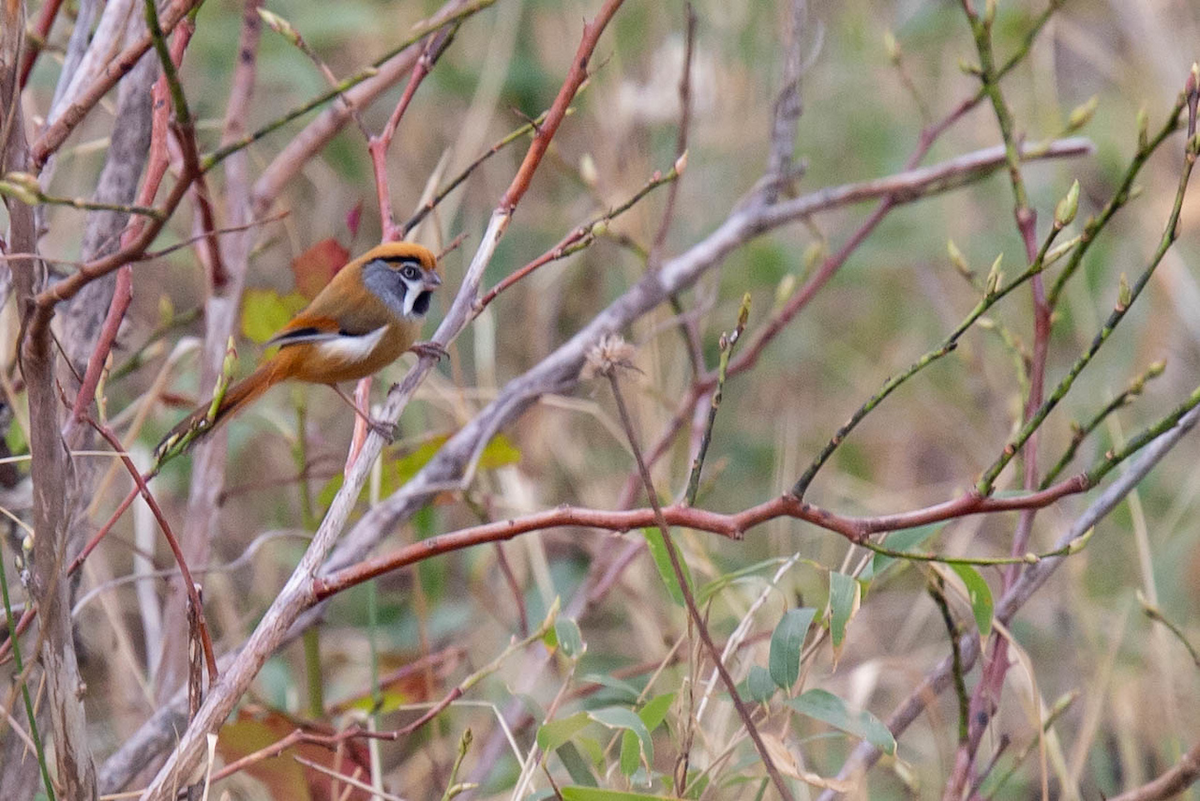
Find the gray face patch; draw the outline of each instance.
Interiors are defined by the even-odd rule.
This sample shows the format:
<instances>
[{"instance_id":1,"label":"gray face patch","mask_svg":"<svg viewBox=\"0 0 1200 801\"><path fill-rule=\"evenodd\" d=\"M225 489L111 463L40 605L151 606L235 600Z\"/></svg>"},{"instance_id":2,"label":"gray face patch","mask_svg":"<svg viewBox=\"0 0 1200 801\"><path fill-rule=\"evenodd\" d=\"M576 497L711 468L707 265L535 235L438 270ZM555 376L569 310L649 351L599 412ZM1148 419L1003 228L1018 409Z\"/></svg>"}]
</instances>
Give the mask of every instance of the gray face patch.
<instances>
[{"instance_id":1,"label":"gray face patch","mask_svg":"<svg viewBox=\"0 0 1200 801\"><path fill-rule=\"evenodd\" d=\"M415 260L405 262L400 265L392 265L381 259L375 259L363 266L363 279L367 288L383 301L393 313L407 319L421 319L429 309L429 293L424 286L427 271Z\"/></svg>"}]
</instances>

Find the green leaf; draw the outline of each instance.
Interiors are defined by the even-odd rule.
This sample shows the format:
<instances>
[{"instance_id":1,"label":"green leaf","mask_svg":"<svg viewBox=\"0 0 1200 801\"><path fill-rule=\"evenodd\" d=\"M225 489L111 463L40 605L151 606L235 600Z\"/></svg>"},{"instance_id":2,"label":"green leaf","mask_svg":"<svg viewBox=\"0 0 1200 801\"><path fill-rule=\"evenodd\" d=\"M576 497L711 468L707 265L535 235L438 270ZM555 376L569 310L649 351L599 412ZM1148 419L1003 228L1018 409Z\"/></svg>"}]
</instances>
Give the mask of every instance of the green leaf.
<instances>
[{"instance_id":1,"label":"green leaf","mask_svg":"<svg viewBox=\"0 0 1200 801\"><path fill-rule=\"evenodd\" d=\"M848 709L843 700L826 691L819 689L811 689L795 699L790 699L785 702L795 710L809 717L819 720L847 733L864 739L884 753L894 755L896 743L892 734L885 725L874 716L865 710L854 712Z\"/></svg>"},{"instance_id":2,"label":"green leaf","mask_svg":"<svg viewBox=\"0 0 1200 801\"><path fill-rule=\"evenodd\" d=\"M671 692L657 696L648 701L637 713L649 731L653 731L661 725L675 698L675 693Z\"/></svg>"},{"instance_id":3,"label":"green leaf","mask_svg":"<svg viewBox=\"0 0 1200 801\"><path fill-rule=\"evenodd\" d=\"M568 717L550 721L540 726L537 732L537 744L545 752L554 751L567 742L577 733L589 724L590 720L585 712L580 712Z\"/></svg>"},{"instance_id":4,"label":"green leaf","mask_svg":"<svg viewBox=\"0 0 1200 801\"><path fill-rule=\"evenodd\" d=\"M588 736L580 736L574 743L590 761L592 766L599 770L605 761L604 747L601 743L592 737ZM587 782L579 782L583 785Z\"/></svg>"},{"instance_id":5,"label":"green leaf","mask_svg":"<svg viewBox=\"0 0 1200 801\"><path fill-rule=\"evenodd\" d=\"M566 769L572 780L578 784L593 787L598 785L586 761L572 742L567 742L556 749L556 753Z\"/></svg>"},{"instance_id":6,"label":"green leaf","mask_svg":"<svg viewBox=\"0 0 1200 801\"><path fill-rule=\"evenodd\" d=\"M586 649L579 627L575 621L566 617L560 617L556 619L554 627L559 647L564 655L569 658L575 658L583 654Z\"/></svg>"},{"instance_id":7,"label":"green leaf","mask_svg":"<svg viewBox=\"0 0 1200 801\"><path fill-rule=\"evenodd\" d=\"M619 759L619 766L622 774L627 777L632 776L639 767L639 742L637 736L631 731L627 729L622 732Z\"/></svg>"},{"instance_id":8,"label":"green leaf","mask_svg":"<svg viewBox=\"0 0 1200 801\"><path fill-rule=\"evenodd\" d=\"M478 469L485 470L490 470L519 463L522 453L505 434L498 433L486 445L478 460Z\"/></svg>"},{"instance_id":9,"label":"green leaf","mask_svg":"<svg viewBox=\"0 0 1200 801\"><path fill-rule=\"evenodd\" d=\"M241 328L243 335L252 341L260 344L264 343L281 330L295 315L307 305L307 300L300 294L296 292L281 296L277 291L266 289L249 289L244 292L242 303Z\"/></svg>"},{"instance_id":10,"label":"green leaf","mask_svg":"<svg viewBox=\"0 0 1200 801\"><path fill-rule=\"evenodd\" d=\"M586 713L593 720L609 728L616 728L628 730L633 732L640 744L641 756L647 766L653 763L653 745L650 733L640 717L628 708L622 707L608 707Z\"/></svg>"},{"instance_id":11,"label":"green leaf","mask_svg":"<svg viewBox=\"0 0 1200 801\"><path fill-rule=\"evenodd\" d=\"M994 609L993 598L989 585L979 572L972 565L960 564L950 564L951 569L963 580L966 587L979 633L981 638L985 638L990 634Z\"/></svg>"},{"instance_id":12,"label":"green leaf","mask_svg":"<svg viewBox=\"0 0 1200 801\"><path fill-rule=\"evenodd\" d=\"M930 525L897 531L889 534L886 540L886 546L890 549L897 551L910 551L928 539L940 528L940 525ZM896 558L876 553L873 558L868 570L864 572L862 578L867 579L877 577L885 569L894 562Z\"/></svg>"},{"instance_id":13,"label":"green leaf","mask_svg":"<svg viewBox=\"0 0 1200 801\"><path fill-rule=\"evenodd\" d=\"M830 630L832 643L835 649L839 649L844 640L848 623L857 611L860 600L860 585L853 577L837 572L831 572L829 601L830 615Z\"/></svg>"},{"instance_id":14,"label":"green leaf","mask_svg":"<svg viewBox=\"0 0 1200 801\"><path fill-rule=\"evenodd\" d=\"M598 788L575 786L566 786L561 788L561 793L564 801L673 801L670 797L648 794L618 791Z\"/></svg>"},{"instance_id":15,"label":"green leaf","mask_svg":"<svg viewBox=\"0 0 1200 801\"><path fill-rule=\"evenodd\" d=\"M598 684L616 692L623 697L618 700L627 701L631 705L635 703L640 696L640 690L630 683L606 674L590 673L580 677L580 682Z\"/></svg>"},{"instance_id":16,"label":"green leaf","mask_svg":"<svg viewBox=\"0 0 1200 801\"><path fill-rule=\"evenodd\" d=\"M756 703L767 703L779 689L768 670L758 665L752 665L746 680L746 696Z\"/></svg>"},{"instance_id":17,"label":"green leaf","mask_svg":"<svg viewBox=\"0 0 1200 801\"><path fill-rule=\"evenodd\" d=\"M790 609L785 613L772 634L769 655L769 671L770 677L778 687L787 692L798 680L802 647L816 610L811 608Z\"/></svg>"},{"instance_id":18,"label":"green leaf","mask_svg":"<svg viewBox=\"0 0 1200 801\"><path fill-rule=\"evenodd\" d=\"M652 558L669 595L674 603L679 606L684 606L684 597L673 568L660 531L656 528L645 528L643 532ZM682 558L682 554L679 554L681 567L689 588L694 591L694 584L692 576L687 564Z\"/></svg>"},{"instance_id":19,"label":"green leaf","mask_svg":"<svg viewBox=\"0 0 1200 801\"><path fill-rule=\"evenodd\" d=\"M404 484L417 474L436 454L448 439L449 435L439 435L427 439L409 453L395 460L394 465L397 486ZM478 469L489 470L518 463L522 454L505 434L497 434L488 442L479 458Z\"/></svg>"},{"instance_id":20,"label":"green leaf","mask_svg":"<svg viewBox=\"0 0 1200 801\"><path fill-rule=\"evenodd\" d=\"M788 560L783 557L774 557L719 576L701 586L698 590L696 596L697 603L701 606L705 605L716 593L735 583L748 579L765 570L777 567Z\"/></svg>"}]
</instances>

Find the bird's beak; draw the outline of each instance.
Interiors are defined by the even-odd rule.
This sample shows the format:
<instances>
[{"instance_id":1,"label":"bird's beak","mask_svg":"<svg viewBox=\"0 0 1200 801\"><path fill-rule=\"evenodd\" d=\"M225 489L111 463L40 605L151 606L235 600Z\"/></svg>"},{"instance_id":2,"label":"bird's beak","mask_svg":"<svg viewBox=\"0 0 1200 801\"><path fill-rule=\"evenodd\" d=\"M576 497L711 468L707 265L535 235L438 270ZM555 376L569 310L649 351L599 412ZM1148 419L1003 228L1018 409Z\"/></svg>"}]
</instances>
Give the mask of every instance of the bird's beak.
<instances>
[{"instance_id":1,"label":"bird's beak","mask_svg":"<svg viewBox=\"0 0 1200 801\"><path fill-rule=\"evenodd\" d=\"M442 279L438 274L430 272L425 278L423 285L424 289L432 291L439 287L442 283Z\"/></svg>"}]
</instances>

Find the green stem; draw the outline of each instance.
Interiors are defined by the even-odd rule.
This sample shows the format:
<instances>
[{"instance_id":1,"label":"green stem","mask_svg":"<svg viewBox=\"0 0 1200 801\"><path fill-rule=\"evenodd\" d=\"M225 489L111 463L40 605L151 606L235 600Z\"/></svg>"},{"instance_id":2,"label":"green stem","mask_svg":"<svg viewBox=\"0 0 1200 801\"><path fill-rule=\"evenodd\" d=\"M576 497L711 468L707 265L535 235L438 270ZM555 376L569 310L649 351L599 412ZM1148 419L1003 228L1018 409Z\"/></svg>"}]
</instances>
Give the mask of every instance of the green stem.
<instances>
[{"instance_id":1,"label":"green stem","mask_svg":"<svg viewBox=\"0 0 1200 801\"><path fill-rule=\"evenodd\" d=\"M1146 285L1169 248L1178 236L1179 230L1178 222L1189 180L1200 144L1200 138L1192 136L1185 149L1185 158L1173 207L1160 242L1147 267L1131 287L1127 298L1120 298L1088 349L1079 357L1051 394L1024 424L1018 433L1004 448L1001 454L983 474L976 487L980 494L986 496L992 493L997 477L1072 387L1075 380L1111 335ZM1117 459L1096 475L1097 480L1121 459Z\"/></svg>"},{"instance_id":2,"label":"green stem","mask_svg":"<svg viewBox=\"0 0 1200 801\"><path fill-rule=\"evenodd\" d=\"M880 389L855 411L847 421L835 433L792 488L790 493L801 500L813 479L852 430L889 395L914 375L956 349L959 340L981 316L1002 299L1044 269L1046 253L1062 229L1057 222L1052 228L1034 260L1022 274L1005 286L990 290L985 289L985 295L967 316L938 347L926 353L904 371L888 378Z\"/></svg>"},{"instance_id":3,"label":"green stem","mask_svg":"<svg viewBox=\"0 0 1200 801\"><path fill-rule=\"evenodd\" d=\"M1105 477L1112 469L1157 438L1176 426L1181 418L1200 404L1200 387L1197 387L1184 402L1178 405L1174 410L1159 421L1130 438L1122 448L1108 451L1093 467L1084 474L1089 486L1093 486Z\"/></svg>"},{"instance_id":4,"label":"green stem","mask_svg":"<svg viewBox=\"0 0 1200 801\"><path fill-rule=\"evenodd\" d=\"M1155 150L1178 128L1185 101L1181 94L1163 126L1152 139L1139 146L1116 191L1098 216L1089 219L1084 228L1080 245L1074 252L1048 293L1047 302L1051 309L1056 308L1066 283L1074 275L1095 238L1111 219L1131 198L1134 180Z\"/></svg>"},{"instance_id":5,"label":"green stem","mask_svg":"<svg viewBox=\"0 0 1200 801\"><path fill-rule=\"evenodd\" d=\"M1083 441L1109 416L1129 403L1142 392L1146 381L1154 378L1162 374L1162 362L1150 366L1146 372L1139 376L1122 392L1106 405L1084 424L1076 426L1070 443L1060 459L1042 480L1038 490L1044 490L1052 484L1073 459Z\"/></svg>"},{"instance_id":6,"label":"green stem","mask_svg":"<svg viewBox=\"0 0 1200 801\"><path fill-rule=\"evenodd\" d=\"M177 123L181 128L188 129L192 128L192 119L183 89L160 23L154 0L144 0L146 22L154 48L159 58L172 98L172 105Z\"/></svg>"},{"instance_id":7,"label":"green stem","mask_svg":"<svg viewBox=\"0 0 1200 801\"><path fill-rule=\"evenodd\" d=\"M23 699L29 724L29 733L34 745L46 793L50 801L55 801L56 796L49 772L46 757L36 722L35 712L27 684L23 676L20 682ZM2 548L0 548L0 590L10 633L14 666L17 676L22 676L24 669L18 636L15 631L15 625L7 582ZM0 538L1 546L4 538Z\"/></svg>"},{"instance_id":8,"label":"green stem","mask_svg":"<svg viewBox=\"0 0 1200 801\"><path fill-rule=\"evenodd\" d=\"M751 296L748 292L744 294L735 329L730 334L721 336L717 383L711 398L709 412L707 421L696 456L693 462L685 496L685 506L693 506L698 492L702 468L711 439L717 413L723 397L723 391L730 359L733 350L745 329L750 309Z\"/></svg>"},{"instance_id":9,"label":"green stem","mask_svg":"<svg viewBox=\"0 0 1200 801\"><path fill-rule=\"evenodd\" d=\"M383 55L366 68L338 83L331 89L266 124L244 137L224 145L212 153L201 158L201 170L206 173L230 155L248 146L292 121L338 97L353 87L376 75L381 65L409 47L417 43L430 33L442 27L464 19L494 4L497 0L476 0L437 23L423 25L400 44Z\"/></svg>"}]
</instances>

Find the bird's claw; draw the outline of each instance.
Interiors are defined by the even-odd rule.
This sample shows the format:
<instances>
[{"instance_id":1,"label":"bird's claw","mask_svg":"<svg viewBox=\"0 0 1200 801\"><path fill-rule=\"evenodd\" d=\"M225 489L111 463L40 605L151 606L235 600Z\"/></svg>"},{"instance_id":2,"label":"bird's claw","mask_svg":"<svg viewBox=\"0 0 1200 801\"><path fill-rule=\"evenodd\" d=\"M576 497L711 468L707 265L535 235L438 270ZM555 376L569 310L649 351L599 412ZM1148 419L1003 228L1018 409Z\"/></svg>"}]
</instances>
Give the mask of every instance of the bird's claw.
<instances>
[{"instance_id":1,"label":"bird's claw","mask_svg":"<svg viewBox=\"0 0 1200 801\"><path fill-rule=\"evenodd\" d=\"M383 438L388 444L393 443L397 439L399 427L398 424L394 424L387 421L374 418L367 418L367 425L369 429Z\"/></svg>"},{"instance_id":2,"label":"bird's claw","mask_svg":"<svg viewBox=\"0 0 1200 801\"><path fill-rule=\"evenodd\" d=\"M409 350L422 357L431 357L438 361L447 356L448 354L444 346L434 341L419 341L410 346Z\"/></svg>"}]
</instances>

